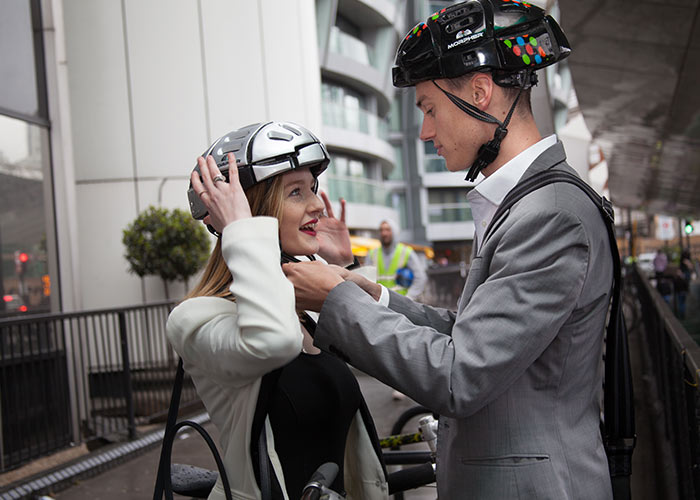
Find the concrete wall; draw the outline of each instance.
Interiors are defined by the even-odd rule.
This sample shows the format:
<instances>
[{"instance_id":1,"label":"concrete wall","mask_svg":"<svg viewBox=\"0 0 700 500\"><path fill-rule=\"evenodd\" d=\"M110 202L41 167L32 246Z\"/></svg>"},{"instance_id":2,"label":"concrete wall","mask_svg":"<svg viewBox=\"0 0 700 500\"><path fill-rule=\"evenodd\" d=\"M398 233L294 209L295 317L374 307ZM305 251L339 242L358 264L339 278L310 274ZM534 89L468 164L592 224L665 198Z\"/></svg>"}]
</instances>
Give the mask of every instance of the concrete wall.
<instances>
[{"instance_id":1,"label":"concrete wall","mask_svg":"<svg viewBox=\"0 0 700 500\"><path fill-rule=\"evenodd\" d=\"M80 254L77 265L61 267L62 281L75 283L68 309L87 309L134 304L165 297L159 278L140 279L128 273L121 237L123 228L150 204L187 209L185 191L195 159L216 137L246 124L271 119L293 120L319 132L321 128L320 81L314 0L264 0L253 2L218 0L62 0L52 0L51 7L63 21L57 28L64 40L67 97L53 113L52 120L66 122L61 140L71 141L53 149L72 149L72 157L63 158L60 168L69 170L74 178L75 201L69 188L56 193L57 212L71 214L61 208L75 203L76 248L69 250ZM185 289L180 285L171 287L171 296L181 296Z\"/></svg>"}]
</instances>

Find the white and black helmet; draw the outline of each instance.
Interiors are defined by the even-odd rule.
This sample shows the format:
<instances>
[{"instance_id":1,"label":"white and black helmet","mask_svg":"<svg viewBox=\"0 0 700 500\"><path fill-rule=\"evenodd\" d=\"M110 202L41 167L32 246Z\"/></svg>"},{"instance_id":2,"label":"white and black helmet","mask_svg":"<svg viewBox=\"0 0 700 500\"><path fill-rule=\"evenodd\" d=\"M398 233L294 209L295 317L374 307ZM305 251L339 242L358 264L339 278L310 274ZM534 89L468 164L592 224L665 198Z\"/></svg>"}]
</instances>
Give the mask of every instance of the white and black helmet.
<instances>
[{"instance_id":1,"label":"white and black helmet","mask_svg":"<svg viewBox=\"0 0 700 500\"><path fill-rule=\"evenodd\" d=\"M227 153L235 153L240 182L244 190L273 177L297 168L308 167L315 179L326 169L330 161L325 145L312 133L306 128L291 122L267 122L253 124L228 133L215 141L201 156L212 155L219 169L228 182L228 166ZM196 219L203 219L208 213L206 207L194 191L190 183L187 193L192 216ZM199 173L199 167L195 166L195 171Z\"/></svg>"}]
</instances>

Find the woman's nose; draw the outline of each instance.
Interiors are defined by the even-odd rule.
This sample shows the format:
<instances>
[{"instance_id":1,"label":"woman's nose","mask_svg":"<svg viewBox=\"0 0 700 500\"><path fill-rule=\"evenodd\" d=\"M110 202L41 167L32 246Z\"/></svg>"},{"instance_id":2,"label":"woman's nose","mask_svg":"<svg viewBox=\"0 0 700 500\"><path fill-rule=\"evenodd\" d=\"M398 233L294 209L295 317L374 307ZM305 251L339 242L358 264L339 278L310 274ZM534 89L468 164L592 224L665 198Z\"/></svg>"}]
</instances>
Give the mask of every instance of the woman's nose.
<instances>
[{"instance_id":1,"label":"woman's nose","mask_svg":"<svg viewBox=\"0 0 700 500\"><path fill-rule=\"evenodd\" d=\"M309 209L310 213L315 214L322 214L325 208L325 205L321 199L318 195L314 194L313 199L310 205Z\"/></svg>"}]
</instances>

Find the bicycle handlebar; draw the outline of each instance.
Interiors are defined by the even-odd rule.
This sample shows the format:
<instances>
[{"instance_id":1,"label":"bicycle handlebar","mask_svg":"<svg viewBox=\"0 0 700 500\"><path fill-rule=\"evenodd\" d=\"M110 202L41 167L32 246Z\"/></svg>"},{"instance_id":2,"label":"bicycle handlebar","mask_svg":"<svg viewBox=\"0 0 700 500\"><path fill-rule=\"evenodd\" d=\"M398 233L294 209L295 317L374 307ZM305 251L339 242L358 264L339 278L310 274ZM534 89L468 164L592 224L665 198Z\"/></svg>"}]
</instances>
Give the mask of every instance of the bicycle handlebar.
<instances>
[{"instance_id":1,"label":"bicycle handlebar","mask_svg":"<svg viewBox=\"0 0 700 500\"><path fill-rule=\"evenodd\" d=\"M388 477L389 495L393 495L398 492L401 492L420 487L435 482L435 466L431 463L426 463L419 466L407 468L391 473Z\"/></svg>"},{"instance_id":2,"label":"bicycle handlebar","mask_svg":"<svg viewBox=\"0 0 700 500\"><path fill-rule=\"evenodd\" d=\"M305 486L302 492L302 500L319 500L322 494L329 492L330 484L334 481L337 474L338 474L339 468L335 463L327 462L318 467L307 484Z\"/></svg>"}]
</instances>

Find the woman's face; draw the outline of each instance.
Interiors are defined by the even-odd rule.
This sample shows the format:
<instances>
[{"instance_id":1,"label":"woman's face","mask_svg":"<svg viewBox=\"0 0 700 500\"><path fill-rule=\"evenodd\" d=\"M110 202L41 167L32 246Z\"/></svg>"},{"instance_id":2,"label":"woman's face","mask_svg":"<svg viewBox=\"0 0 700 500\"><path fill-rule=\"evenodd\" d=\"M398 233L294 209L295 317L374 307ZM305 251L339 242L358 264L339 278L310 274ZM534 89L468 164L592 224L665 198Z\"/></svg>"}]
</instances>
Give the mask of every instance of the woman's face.
<instances>
[{"instance_id":1,"label":"woman's face","mask_svg":"<svg viewBox=\"0 0 700 500\"><path fill-rule=\"evenodd\" d=\"M285 253L292 255L310 255L318 252L319 246L315 229L318 219L324 208L323 202L313 191L316 181L310 172L308 168L301 168L283 174L283 198L282 217L280 223L280 241L282 249Z\"/></svg>"}]
</instances>

